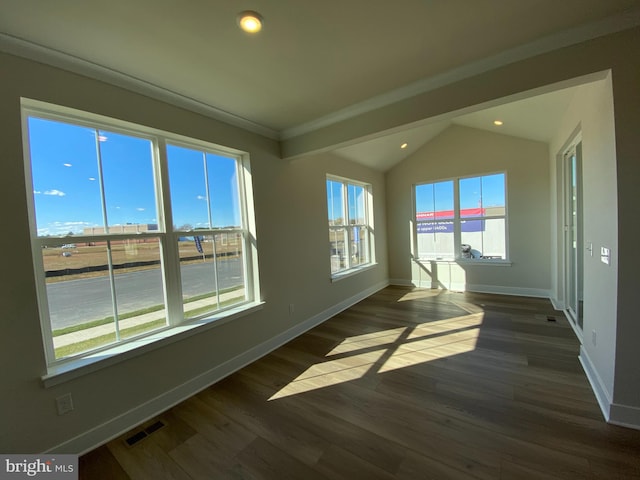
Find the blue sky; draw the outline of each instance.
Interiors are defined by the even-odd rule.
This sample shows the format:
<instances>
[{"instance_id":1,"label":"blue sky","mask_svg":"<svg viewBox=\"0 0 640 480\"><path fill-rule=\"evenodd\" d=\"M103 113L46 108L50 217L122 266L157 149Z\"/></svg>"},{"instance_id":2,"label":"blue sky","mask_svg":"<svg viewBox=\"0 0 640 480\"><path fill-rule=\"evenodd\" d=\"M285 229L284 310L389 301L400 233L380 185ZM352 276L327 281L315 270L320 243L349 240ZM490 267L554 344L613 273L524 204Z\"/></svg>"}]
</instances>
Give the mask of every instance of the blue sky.
<instances>
[{"instance_id":1,"label":"blue sky","mask_svg":"<svg viewBox=\"0 0 640 480\"><path fill-rule=\"evenodd\" d=\"M38 235L52 235L81 234L84 227L103 226L104 222L96 143L96 134L99 138L107 222L110 225L158 223L152 155L152 144L149 140L32 117L29 120L29 136L32 167L33 188ZM174 225L180 226L189 225L194 228L209 226L209 209L207 205L207 193L210 200L213 227L240 225L236 163L234 159L170 145L167 152ZM206 160L208 174L208 193L204 165Z\"/></svg>"},{"instance_id":2,"label":"blue sky","mask_svg":"<svg viewBox=\"0 0 640 480\"><path fill-rule=\"evenodd\" d=\"M332 180L327 180L327 192L328 212L329 222L344 217L343 209L344 199L343 183ZM348 206L348 214L350 220L355 220L359 223L364 223L365 215L365 189L363 186L348 184L347 188Z\"/></svg>"}]
</instances>

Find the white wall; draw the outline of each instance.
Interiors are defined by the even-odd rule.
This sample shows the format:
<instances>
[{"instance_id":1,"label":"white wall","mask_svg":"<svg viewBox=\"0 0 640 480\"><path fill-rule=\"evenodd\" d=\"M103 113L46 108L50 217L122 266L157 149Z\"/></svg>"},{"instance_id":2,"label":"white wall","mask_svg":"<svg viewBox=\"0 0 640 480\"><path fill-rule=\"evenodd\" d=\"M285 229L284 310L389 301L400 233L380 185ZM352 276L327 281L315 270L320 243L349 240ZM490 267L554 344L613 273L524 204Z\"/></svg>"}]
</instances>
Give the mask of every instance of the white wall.
<instances>
[{"instance_id":1,"label":"white wall","mask_svg":"<svg viewBox=\"0 0 640 480\"><path fill-rule=\"evenodd\" d=\"M390 279L396 283L409 283L426 287L437 286L457 290L467 290L540 296L548 296L550 287L550 218L548 157L546 144L462 126L453 125L387 173L387 193L388 203ZM445 262L430 262L424 266L412 261L411 242L411 225L413 212L412 187L417 183L431 182L462 176L479 175L506 171L507 181L508 236L510 266Z\"/></svg>"},{"instance_id":2,"label":"white wall","mask_svg":"<svg viewBox=\"0 0 640 480\"><path fill-rule=\"evenodd\" d=\"M327 155L290 162L280 159L277 142L120 88L9 55L0 55L1 80L0 103L2 170L0 177L0 210L5 232L0 238L0 251L4 253L0 294L0 379L2 389L0 400L0 452L36 453L50 449L71 453L83 451L146 419L272 348L386 284L385 196L383 174L353 163ZM36 300L29 237L21 135L20 96L98 113L250 152L254 190L263 308L255 313L157 349L148 353L46 389L40 378L46 372ZM360 180L373 185L378 266L333 284L330 279L325 176L329 173ZM57 417L54 398L69 391L73 396L75 411ZM288 311L292 302L295 306L293 316Z\"/></svg>"},{"instance_id":3,"label":"white wall","mask_svg":"<svg viewBox=\"0 0 640 480\"><path fill-rule=\"evenodd\" d=\"M613 398L615 366L618 266L618 236L616 158L613 103L611 75L606 80L585 85L579 87L562 120L561 127L550 144L551 170L557 193L554 197L555 204L552 209L556 214L556 239L553 252L555 279L554 297L559 304L565 304L562 268L564 264L562 234L562 185L561 156L568 140L578 131L582 134L584 244L577 246L584 259L584 332L581 353L581 359L607 416ZM610 247L612 253L611 264L606 265L600 261L600 246ZM593 243L593 257L585 249L588 243ZM596 333L596 345L592 341L592 332Z\"/></svg>"}]
</instances>

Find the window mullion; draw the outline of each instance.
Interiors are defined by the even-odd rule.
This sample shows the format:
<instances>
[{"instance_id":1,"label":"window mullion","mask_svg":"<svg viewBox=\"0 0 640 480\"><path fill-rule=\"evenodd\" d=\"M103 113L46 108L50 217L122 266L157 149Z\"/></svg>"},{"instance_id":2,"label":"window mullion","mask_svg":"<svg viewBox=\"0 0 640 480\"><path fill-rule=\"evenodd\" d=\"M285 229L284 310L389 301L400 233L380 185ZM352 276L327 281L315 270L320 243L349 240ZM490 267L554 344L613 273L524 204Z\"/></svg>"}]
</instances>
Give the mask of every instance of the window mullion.
<instances>
[{"instance_id":1,"label":"window mullion","mask_svg":"<svg viewBox=\"0 0 640 480\"><path fill-rule=\"evenodd\" d=\"M160 230L164 233L160 234L164 294L168 323L172 326L179 324L183 318L182 288L178 242L179 233L173 233L173 217L171 204L166 145L165 140L161 138L156 140L154 158L156 170L156 190L159 194Z\"/></svg>"},{"instance_id":2,"label":"window mullion","mask_svg":"<svg viewBox=\"0 0 640 480\"><path fill-rule=\"evenodd\" d=\"M248 205L253 205L252 189L247 189L245 173L246 169L250 176L249 165L245 157L238 157L236 161L237 182L240 199L241 217L240 232L234 230L234 235L240 234L242 241L242 255L245 292L245 299L256 299L256 292L259 292L259 286L255 281L254 269L257 268L257 259L254 242L251 241L252 237L251 232L255 232L255 220L253 216L249 216L249 210Z\"/></svg>"},{"instance_id":3,"label":"window mullion","mask_svg":"<svg viewBox=\"0 0 640 480\"><path fill-rule=\"evenodd\" d=\"M107 214L106 200L105 196L104 179L102 161L102 154L100 142L100 134L98 129L94 129L96 148L96 157L98 173L98 177L100 193L103 220L104 226L104 230L105 234L109 234L109 228Z\"/></svg>"},{"instance_id":4,"label":"window mullion","mask_svg":"<svg viewBox=\"0 0 640 480\"><path fill-rule=\"evenodd\" d=\"M104 228L105 234L109 234L109 227L107 213L106 199L104 183L104 179L100 133L99 129L94 129L96 148L96 156L100 194ZM111 241L108 239L106 244L107 250L108 274L109 281L115 332L116 342L121 341L120 334L117 301L116 290L111 247Z\"/></svg>"},{"instance_id":5,"label":"window mullion","mask_svg":"<svg viewBox=\"0 0 640 480\"><path fill-rule=\"evenodd\" d=\"M351 260L350 229L349 206L349 191L347 182L342 182L343 194L343 214L345 229L345 244L344 248L346 261L346 267L347 269L351 268Z\"/></svg>"},{"instance_id":6,"label":"window mullion","mask_svg":"<svg viewBox=\"0 0 640 480\"><path fill-rule=\"evenodd\" d=\"M35 239L32 243L32 248L39 253L33 256L37 278L36 287L38 298L38 305L40 313L44 347L48 363L55 362L55 349L53 341L53 330L51 322L49 321L50 315L49 304L47 292L46 273L41 252L45 245L39 239Z\"/></svg>"},{"instance_id":7,"label":"window mullion","mask_svg":"<svg viewBox=\"0 0 640 480\"><path fill-rule=\"evenodd\" d=\"M453 183L454 193L453 197L454 205L453 236L454 234L454 259L460 258L461 254L461 228L460 209L459 186L459 179L456 179Z\"/></svg>"},{"instance_id":8,"label":"window mullion","mask_svg":"<svg viewBox=\"0 0 640 480\"><path fill-rule=\"evenodd\" d=\"M111 291L112 307L116 339L118 343L121 339L120 334L120 330L118 314L117 299L116 292L115 279L112 256L111 241L107 241L107 253L108 269L110 288Z\"/></svg>"}]
</instances>

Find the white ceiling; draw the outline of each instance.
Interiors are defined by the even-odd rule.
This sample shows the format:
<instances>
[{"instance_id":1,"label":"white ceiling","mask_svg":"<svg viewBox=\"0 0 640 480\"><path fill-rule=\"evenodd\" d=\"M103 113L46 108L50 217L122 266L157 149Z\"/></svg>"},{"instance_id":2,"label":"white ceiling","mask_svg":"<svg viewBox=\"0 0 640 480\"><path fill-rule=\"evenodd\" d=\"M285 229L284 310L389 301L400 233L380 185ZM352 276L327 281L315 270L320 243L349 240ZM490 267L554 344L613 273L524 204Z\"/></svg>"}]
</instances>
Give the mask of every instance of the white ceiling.
<instances>
[{"instance_id":1,"label":"white ceiling","mask_svg":"<svg viewBox=\"0 0 640 480\"><path fill-rule=\"evenodd\" d=\"M391 101L396 93L413 91L432 79L445 79L471 73L489 60L505 62L640 24L640 0L313 0L110 0L104 3L91 0L1 0L0 5L0 50L63 66L138 89L145 88L154 95L275 138L288 138L330 123L356 109L381 101ZM264 31L252 37L236 27L236 13L248 9L258 10L265 18ZM477 127L497 112L471 114L454 121ZM531 131L531 126L505 121L505 132ZM421 135L411 130L405 136L431 135L443 126L427 125ZM527 120L534 124L534 109L547 110L531 103ZM520 112L507 109L499 112L506 119ZM349 146L342 153L349 157ZM379 162L377 168L388 168Z\"/></svg>"},{"instance_id":2,"label":"white ceiling","mask_svg":"<svg viewBox=\"0 0 640 480\"><path fill-rule=\"evenodd\" d=\"M537 95L520 100L508 101L504 104L486 108L479 106L477 111L457 116L453 114L437 121L428 121L423 125L405 128L400 131L333 150L336 155L384 172L422 147L452 124L460 125L505 135L509 135L547 143L552 139L575 92L579 87L570 87L548 93ZM500 126L494 125L494 120L501 120L504 124ZM407 142L407 146L404 150L400 146Z\"/></svg>"}]
</instances>

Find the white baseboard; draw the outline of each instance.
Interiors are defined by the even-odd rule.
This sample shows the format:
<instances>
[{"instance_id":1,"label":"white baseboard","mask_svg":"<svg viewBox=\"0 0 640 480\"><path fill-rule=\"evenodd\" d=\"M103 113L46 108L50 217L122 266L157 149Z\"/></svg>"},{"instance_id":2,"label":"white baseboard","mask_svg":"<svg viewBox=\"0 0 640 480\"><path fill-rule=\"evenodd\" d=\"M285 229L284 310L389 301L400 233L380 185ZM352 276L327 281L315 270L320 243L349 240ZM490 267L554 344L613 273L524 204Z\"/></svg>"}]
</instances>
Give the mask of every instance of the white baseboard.
<instances>
[{"instance_id":1,"label":"white baseboard","mask_svg":"<svg viewBox=\"0 0 640 480\"><path fill-rule=\"evenodd\" d=\"M549 298L555 310L560 310L564 311L566 307L563 301L561 301L556 298L552 296Z\"/></svg>"},{"instance_id":2,"label":"white baseboard","mask_svg":"<svg viewBox=\"0 0 640 480\"><path fill-rule=\"evenodd\" d=\"M550 295L550 291L547 289L542 289L523 287L500 286L494 285L470 284L464 285L466 291L482 293L488 293L506 295L517 296L536 297L549 299Z\"/></svg>"},{"instance_id":3,"label":"white baseboard","mask_svg":"<svg viewBox=\"0 0 640 480\"><path fill-rule=\"evenodd\" d=\"M260 358L378 291L388 286L389 282L383 281L321 312L274 337L207 371L168 391L157 397L134 408L50 449L45 453L58 453L83 454L119 436L135 426L140 424L156 416Z\"/></svg>"},{"instance_id":4,"label":"white baseboard","mask_svg":"<svg viewBox=\"0 0 640 480\"><path fill-rule=\"evenodd\" d=\"M399 286L410 286L414 287L417 286L416 283L410 280L404 279L389 279L389 283L390 285Z\"/></svg>"},{"instance_id":5,"label":"white baseboard","mask_svg":"<svg viewBox=\"0 0 640 480\"><path fill-rule=\"evenodd\" d=\"M611 400L611 396L589 357L587 352L581 345L579 359L585 373L595 395L602 412L605 420L608 422L610 421Z\"/></svg>"},{"instance_id":6,"label":"white baseboard","mask_svg":"<svg viewBox=\"0 0 640 480\"><path fill-rule=\"evenodd\" d=\"M520 287L515 287L495 285L470 284L453 282L446 286L450 291L465 291L481 293L485 293L520 296L546 298L550 299L550 290ZM432 284L431 280L421 281L415 281L407 279L390 279L389 283L392 285L405 286L415 286L421 288L438 288Z\"/></svg>"},{"instance_id":7,"label":"white baseboard","mask_svg":"<svg viewBox=\"0 0 640 480\"><path fill-rule=\"evenodd\" d=\"M633 429L640 430L640 408L614 403L611 405L610 412L609 423Z\"/></svg>"}]
</instances>

